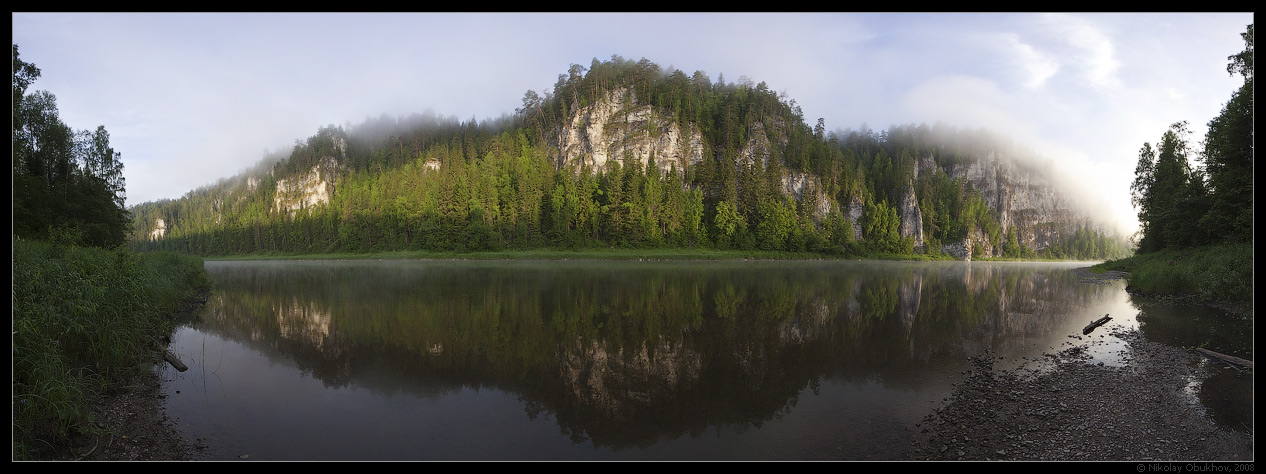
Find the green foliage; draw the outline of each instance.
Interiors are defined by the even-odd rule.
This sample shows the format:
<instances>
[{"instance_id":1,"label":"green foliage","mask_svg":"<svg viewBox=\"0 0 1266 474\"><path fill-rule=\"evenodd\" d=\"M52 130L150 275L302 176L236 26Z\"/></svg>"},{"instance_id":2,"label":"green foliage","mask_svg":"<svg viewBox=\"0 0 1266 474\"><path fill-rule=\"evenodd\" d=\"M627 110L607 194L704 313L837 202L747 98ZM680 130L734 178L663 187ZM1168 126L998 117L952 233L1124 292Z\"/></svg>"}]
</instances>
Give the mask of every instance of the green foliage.
<instances>
[{"instance_id":1,"label":"green foliage","mask_svg":"<svg viewBox=\"0 0 1266 474\"><path fill-rule=\"evenodd\" d=\"M1138 212L1141 228L1137 251L1143 253L1227 243L1252 242L1253 184L1253 24L1242 35L1246 44L1244 52L1229 57L1228 73L1244 75L1245 83L1232 96L1219 115L1210 121L1199 161L1203 161L1203 168L1193 166L1188 156L1196 151L1190 148L1185 122L1175 123L1154 148L1147 142L1140 151L1132 189L1132 201Z\"/></svg>"},{"instance_id":2,"label":"green foliage","mask_svg":"<svg viewBox=\"0 0 1266 474\"><path fill-rule=\"evenodd\" d=\"M1063 235L1061 239L1053 243L1042 251L1040 256L1045 258L1062 259L1115 259L1124 258L1130 255L1131 251L1127 244L1100 231L1082 225L1070 234Z\"/></svg>"},{"instance_id":3,"label":"green foliage","mask_svg":"<svg viewBox=\"0 0 1266 474\"><path fill-rule=\"evenodd\" d=\"M108 248L126 243L131 219L124 207L124 180L120 155L110 147L108 132L101 126L94 132L85 131L75 132L59 118L55 95L45 91L27 92L28 87L40 76L40 69L19 59L18 44L12 47L13 71L13 115L12 141L13 161L13 235L30 239L46 239L52 227L73 227L78 229L79 243Z\"/></svg>"},{"instance_id":4,"label":"green foliage","mask_svg":"<svg viewBox=\"0 0 1266 474\"><path fill-rule=\"evenodd\" d=\"M137 254L123 247L107 250L67 245L64 239L51 243L13 239L13 362L14 452L35 458L47 444L70 433L93 429L87 407L106 385L146 368L156 360L155 340L174 328L168 315L198 292L209 288L209 281L200 259L168 253ZM66 238L66 232L58 230L59 239Z\"/></svg>"},{"instance_id":5,"label":"green foliage","mask_svg":"<svg viewBox=\"0 0 1266 474\"><path fill-rule=\"evenodd\" d=\"M1106 262L1093 268L1108 270L1119 270L1129 272L1129 290L1150 295L1167 295L1192 296L1204 301L1251 304L1253 297L1253 248L1251 243L1231 243L1187 249L1165 249L1154 252L1137 254L1131 257Z\"/></svg>"},{"instance_id":6,"label":"green foliage","mask_svg":"<svg viewBox=\"0 0 1266 474\"><path fill-rule=\"evenodd\" d=\"M715 214L713 220L715 230L714 239L721 247L736 246L740 235L746 231L746 220L739 214L737 208L727 200L717 204Z\"/></svg>"},{"instance_id":7,"label":"green foliage","mask_svg":"<svg viewBox=\"0 0 1266 474\"><path fill-rule=\"evenodd\" d=\"M1244 84L1235 92L1219 114L1208 123L1208 131L1204 141L1203 160L1208 178L1209 196L1208 210L1200 219L1200 227L1220 230L1212 240L1227 242L1244 242L1252 240L1253 209L1253 135L1254 121L1253 25L1249 24L1245 33L1241 34L1247 44L1244 51L1229 58L1228 73L1244 76Z\"/></svg>"},{"instance_id":8,"label":"green foliage","mask_svg":"<svg viewBox=\"0 0 1266 474\"><path fill-rule=\"evenodd\" d=\"M759 248L765 250L792 249L787 246L796 237L798 231L795 210L791 203L784 201L767 201L762 203L760 210L760 218L756 230L756 236Z\"/></svg>"},{"instance_id":9,"label":"green foliage","mask_svg":"<svg viewBox=\"0 0 1266 474\"><path fill-rule=\"evenodd\" d=\"M910 253L911 249L908 241L904 242L899 232L899 217L895 207L891 207L884 201L867 204L861 219L861 224L866 244L874 251L896 253Z\"/></svg>"}]
</instances>

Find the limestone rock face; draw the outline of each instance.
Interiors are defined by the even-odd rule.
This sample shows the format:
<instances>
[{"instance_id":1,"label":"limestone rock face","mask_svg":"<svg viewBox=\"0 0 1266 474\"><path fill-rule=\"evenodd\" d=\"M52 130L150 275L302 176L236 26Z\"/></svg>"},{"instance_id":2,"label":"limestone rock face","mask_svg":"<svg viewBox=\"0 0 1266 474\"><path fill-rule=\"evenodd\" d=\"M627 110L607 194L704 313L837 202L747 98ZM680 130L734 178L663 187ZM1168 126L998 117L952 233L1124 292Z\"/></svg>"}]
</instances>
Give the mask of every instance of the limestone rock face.
<instances>
[{"instance_id":1,"label":"limestone rock face","mask_svg":"<svg viewBox=\"0 0 1266 474\"><path fill-rule=\"evenodd\" d=\"M952 178L963 178L982 194L990 207L998 212L1001 230L1004 235L1013 228L1020 243L1032 250L1039 251L1051 245L1058 236L1061 229L1067 229L1087 220L1070 199L1058 191L1051 179L1036 166L1025 165L998 155L992 151L969 163L949 167L944 171Z\"/></svg>"},{"instance_id":2,"label":"limestone rock face","mask_svg":"<svg viewBox=\"0 0 1266 474\"><path fill-rule=\"evenodd\" d=\"M566 125L558 131L556 140L558 148L556 162L560 167L573 166L578 169L585 167L595 172L604 169L611 160L622 161L627 153L640 166L646 166L648 160L652 160L661 173L667 174L674 166L680 173L692 165L702 162L704 154L703 136L696 126L674 123L671 117L648 105L636 105L636 99L628 89L621 88L610 91L596 103L575 109L570 115Z\"/></svg>"},{"instance_id":3,"label":"limestone rock face","mask_svg":"<svg viewBox=\"0 0 1266 474\"><path fill-rule=\"evenodd\" d=\"M768 167L771 160L781 160L778 148L787 144L785 138L776 144L770 141L768 137L771 131L777 136L786 137L786 133L781 133L782 124L776 122L771 124L767 127L764 122L754 122L748 128L748 140L743 149L738 152L737 165L758 164L760 169Z\"/></svg>"},{"instance_id":4,"label":"limestone rock face","mask_svg":"<svg viewBox=\"0 0 1266 474\"><path fill-rule=\"evenodd\" d=\"M980 258L991 257L999 257L1003 255L1001 247L994 245L985 234L978 229L974 229L969 232L967 237L960 241L943 243L941 251L959 260L970 261L973 256Z\"/></svg>"},{"instance_id":5,"label":"limestone rock face","mask_svg":"<svg viewBox=\"0 0 1266 474\"><path fill-rule=\"evenodd\" d=\"M626 155L635 166L645 167L651 160L663 175L674 168L683 175L687 169L704 162L705 152L702 134L696 125L675 123L672 116L649 105L637 105L636 97L627 88L613 89L595 103L575 109L556 135L557 153L555 160L559 168L589 169L592 173L602 170L612 161L624 162ZM735 158L736 166L755 165L764 170L773 161L781 161L780 148L786 144L770 141L769 136L785 137L781 124L756 122L749 126L747 142ZM825 217L834 207L832 199L823 192L821 177L788 169L782 179L782 193L798 200L811 199L817 219Z\"/></svg>"},{"instance_id":6,"label":"limestone rock face","mask_svg":"<svg viewBox=\"0 0 1266 474\"><path fill-rule=\"evenodd\" d=\"M161 218L157 218L155 224L155 228L150 234L150 240L160 240L165 236L166 228L165 221Z\"/></svg>"},{"instance_id":7,"label":"limestone rock face","mask_svg":"<svg viewBox=\"0 0 1266 474\"><path fill-rule=\"evenodd\" d=\"M902 238L910 238L914 243L914 251L921 252L924 247L924 234L923 229L922 214L913 185L909 184L903 193L897 209L900 222L899 227L899 233Z\"/></svg>"},{"instance_id":8,"label":"limestone rock face","mask_svg":"<svg viewBox=\"0 0 1266 474\"><path fill-rule=\"evenodd\" d=\"M847 217L852 224L853 234L853 240L858 241L862 240L862 234L861 219L864 213L864 203L861 197L855 195L850 198L847 208Z\"/></svg>"},{"instance_id":9,"label":"limestone rock face","mask_svg":"<svg viewBox=\"0 0 1266 474\"><path fill-rule=\"evenodd\" d=\"M966 261L970 261L972 256L971 245L970 240L965 240L963 241L946 243L942 245L942 253L946 254L958 260Z\"/></svg>"},{"instance_id":10,"label":"limestone rock face","mask_svg":"<svg viewBox=\"0 0 1266 474\"><path fill-rule=\"evenodd\" d=\"M781 163L782 159L779 150L786 145L786 133L783 132L784 124L776 121L767 125L763 122L755 122L749 126L747 144L739 151L736 162L738 166L754 165L761 169L768 169L772 162ZM824 193L821 177L791 169L786 169L781 179L781 190L784 196L791 197L797 201L806 202L814 208L813 215L819 221L834 209L832 199ZM771 133L777 137L784 137L776 143L768 139Z\"/></svg>"},{"instance_id":11,"label":"limestone rock face","mask_svg":"<svg viewBox=\"0 0 1266 474\"><path fill-rule=\"evenodd\" d=\"M335 190L334 184L342 174L341 167L333 157L325 157L320 160L309 172L296 178L282 179L277 180L273 207L275 211L293 214L299 210L306 209L327 203Z\"/></svg>"},{"instance_id":12,"label":"limestone rock face","mask_svg":"<svg viewBox=\"0 0 1266 474\"><path fill-rule=\"evenodd\" d=\"M823 188L820 177L813 175L789 170L784 175L782 181L782 188L783 194L802 202L808 199L808 203L813 206L813 215L819 221L827 216L834 208L833 202L822 189Z\"/></svg>"}]
</instances>

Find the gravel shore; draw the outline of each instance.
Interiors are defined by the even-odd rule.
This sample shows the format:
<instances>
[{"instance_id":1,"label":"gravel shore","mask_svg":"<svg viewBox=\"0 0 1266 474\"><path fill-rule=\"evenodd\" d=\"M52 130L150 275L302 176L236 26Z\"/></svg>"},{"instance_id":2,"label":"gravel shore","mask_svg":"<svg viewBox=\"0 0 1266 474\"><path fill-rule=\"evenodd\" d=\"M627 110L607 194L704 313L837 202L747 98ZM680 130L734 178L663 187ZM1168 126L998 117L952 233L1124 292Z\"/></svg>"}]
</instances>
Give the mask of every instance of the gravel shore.
<instances>
[{"instance_id":1,"label":"gravel shore","mask_svg":"<svg viewBox=\"0 0 1266 474\"><path fill-rule=\"evenodd\" d=\"M82 435L71 440L71 444L59 459L66 460L105 461L179 461L199 459L203 448L197 440L187 439L163 411L160 381L156 375L148 374L136 378L130 387L107 395L93 408L98 427L105 431L100 435Z\"/></svg>"},{"instance_id":2,"label":"gravel shore","mask_svg":"<svg viewBox=\"0 0 1266 474\"><path fill-rule=\"evenodd\" d=\"M1253 442L1249 433L1215 426L1186 388L1192 381L1203 380L1208 370L1223 370L1214 364L1197 364L1198 356L1176 348L1144 341L1133 331L1113 334L1130 342L1125 367L1091 365L1080 346L1064 350L1043 362L1054 366L1043 369L1025 368L1003 371L995 370L992 356L986 355L973 358L973 368L957 386L950 403L927 417L919 427L922 438L908 455L913 460L1144 461L1253 461Z\"/></svg>"},{"instance_id":3,"label":"gravel shore","mask_svg":"<svg viewBox=\"0 0 1266 474\"><path fill-rule=\"evenodd\" d=\"M1127 342L1119 357L1124 363L1117 367L1091 363L1085 345L1078 345L1010 370L997 370L994 363L1002 360L988 354L977 356L945 406L925 418L916 429L920 438L908 453L908 460L1135 461L1210 461L1243 462L1254 460L1252 426L1231 429L1214 425L1190 388L1219 370L1241 370L1216 360L1206 360L1198 353L1145 340L1134 330L1116 328L1110 334ZM1084 283L1102 283L1121 276L1096 274L1080 269ZM1252 377L1247 370L1236 375Z\"/></svg>"}]
</instances>

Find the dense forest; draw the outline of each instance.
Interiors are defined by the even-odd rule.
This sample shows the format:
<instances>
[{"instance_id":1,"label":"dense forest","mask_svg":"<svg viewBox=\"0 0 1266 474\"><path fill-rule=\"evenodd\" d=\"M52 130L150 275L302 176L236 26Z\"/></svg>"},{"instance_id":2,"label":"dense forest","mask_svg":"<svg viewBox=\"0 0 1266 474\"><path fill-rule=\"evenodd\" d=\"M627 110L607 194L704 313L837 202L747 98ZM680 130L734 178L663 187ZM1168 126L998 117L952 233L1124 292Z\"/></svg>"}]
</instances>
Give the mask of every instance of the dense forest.
<instances>
[{"instance_id":1,"label":"dense forest","mask_svg":"<svg viewBox=\"0 0 1266 474\"><path fill-rule=\"evenodd\" d=\"M1186 122L1177 122L1165 131L1155 147L1145 142L1140 152L1131 193L1142 227L1137 252L1144 253L1217 244L1252 242L1253 218L1253 167L1254 113L1253 24L1242 35L1246 45L1245 51L1229 57L1228 74L1242 76L1244 81L1219 114L1209 122L1202 150L1195 149Z\"/></svg>"},{"instance_id":2,"label":"dense forest","mask_svg":"<svg viewBox=\"0 0 1266 474\"><path fill-rule=\"evenodd\" d=\"M1240 312L1252 315L1254 271L1253 229L1254 111L1253 25L1249 24L1241 35L1245 43L1244 51L1228 57L1227 73L1244 79L1217 116L1210 120L1204 140L1200 144L1193 143L1186 121L1177 122L1167 129L1156 144L1144 143L1139 153L1132 190L1132 202L1137 210L1141 227L1135 255L1107 262L1098 267L1129 272L1129 290L1136 293L1192 296L1200 300L1233 306Z\"/></svg>"},{"instance_id":3,"label":"dense forest","mask_svg":"<svg viewBox=\"0 0 1266 474\"><path fill-rule=\"evenodd\" d=\"M134 248L171 250L202 255L230 255L262 252L311 253L416 250L447 252L547 248L700 248L808 252L844 256L885 254L943 256L943 244L968 241L979 257L1098 259L1126 255L1127 244L1090 221L1024 224L1058 226L1041 245L1026 244L1017 225L1005 220L968 181L943 170L998 150L1011 151L1015 146L982 130L961 130L940 124L895 126L879 133L866 129L828 132L821 118L810 128L796 103L761 82L713 80L705 73L661 68L648 60L630 61L614 55L610 60L570 66L549 92L527 91L514 115L481 121L422 114L402 118L380 117L356 126L326 126L287 153L264 158L256 168L189 192L183 198L142 204L130 209L136 222L131 242ZM600 135L625 137L609 160L590 148L570 155L559 148L603 107L624 118L607 122ZM679 136L671 146L696 150L668 157L632 153L629 143ZM902 223L916 206L915 224ZM919 162L935 155L934 167Z\"/></svg>"},{"instance_id":4,"label":"dense forest","mask_svg":"<svg viewBox=\"0 0 1266 474\"><path fill-rule=\"evenodd\" d=\"M39 68L19 58L18 44L12 48L13 72L12 146L13 236L44 241L55 235L69 243L103 247L112 247L125 243L132 229L129 213L124 205L125 190L121 154L111 147L108 132L103 125L93 130L74 130L60 119L54 94L43 90L26 92L41 74Z\"/></svg>"}]
</instances>

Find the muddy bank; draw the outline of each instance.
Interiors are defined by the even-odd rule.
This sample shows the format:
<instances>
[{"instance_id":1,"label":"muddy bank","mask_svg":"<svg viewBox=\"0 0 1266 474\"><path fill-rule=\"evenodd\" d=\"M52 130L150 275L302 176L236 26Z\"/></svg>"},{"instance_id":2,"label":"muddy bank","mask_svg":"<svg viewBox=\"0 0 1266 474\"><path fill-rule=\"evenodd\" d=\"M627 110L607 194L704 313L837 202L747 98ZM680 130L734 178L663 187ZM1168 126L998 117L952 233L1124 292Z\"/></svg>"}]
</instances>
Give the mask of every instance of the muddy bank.
<instances>
[{"instance_id":1,"label":"muddy bank","mask_svg":"<svg viewBox=\"0 0 1266 474\"><path fill-rule=\"evenodd\" d=\"M83 434L70 439L59 455L57 460L114 461L173 461L198 459L204 448L195 440L187 439L163 411L159 377L154 374L139 375L129 384L103 396L92 408L100 434Z\"/></svg>"}]
</instances>

